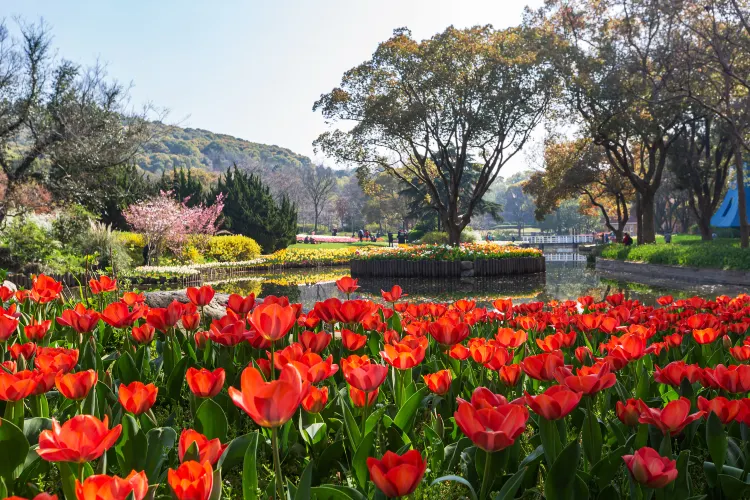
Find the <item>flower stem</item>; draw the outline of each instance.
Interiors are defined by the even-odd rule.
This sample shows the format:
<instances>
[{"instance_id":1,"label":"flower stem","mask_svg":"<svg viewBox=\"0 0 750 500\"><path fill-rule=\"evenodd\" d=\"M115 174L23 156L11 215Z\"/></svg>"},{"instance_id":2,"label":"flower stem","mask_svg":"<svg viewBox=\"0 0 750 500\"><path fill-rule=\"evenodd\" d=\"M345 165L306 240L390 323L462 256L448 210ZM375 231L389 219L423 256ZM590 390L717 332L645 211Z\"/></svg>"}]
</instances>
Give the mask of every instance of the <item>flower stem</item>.
<instances>
[{"instance_id":1,"label":"flower stem","mask_svg":"<svg viewBox=\"0 0 750 500\"><path fill-rule=\"evenodd\" d=\"M367 414L369 399L369 392L364 391L364 405L362 409L361 435L361 439L364 440L366 427Z\"/></svg>"},{"instance_id":2,"label":"flower stem","mask_svg":"<svg viewBox=\"0 0 750 500\"><path fill-rule=\"evenodd\" d=\"M272 445L274 465L275 475L277 494L279 499L282 499L284 496L283 483L280 460L279 454L278 439L278 428L273 426L272 431Z\"/></svg>"},{"instance_id":3,"label":"flower stem","mask_svg":"<svg viewBox=\"0 0 750 500\"><path fill-rule=\"evenodd\" d=\"M486 452L484 472L482 482L480 494L479 499L484 500L486 499L490 489L490 481L491 469L493 453Z\"/></svg>"}]
</instances>

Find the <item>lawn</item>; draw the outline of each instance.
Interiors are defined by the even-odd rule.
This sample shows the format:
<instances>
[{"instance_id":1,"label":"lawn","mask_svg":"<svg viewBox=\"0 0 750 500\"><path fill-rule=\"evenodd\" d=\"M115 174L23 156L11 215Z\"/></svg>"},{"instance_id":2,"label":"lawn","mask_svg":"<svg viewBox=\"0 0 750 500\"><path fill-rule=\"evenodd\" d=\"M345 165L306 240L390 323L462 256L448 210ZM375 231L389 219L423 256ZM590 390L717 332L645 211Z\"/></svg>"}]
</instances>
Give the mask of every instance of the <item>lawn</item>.
<instances>
[{"instance_id":1,"label":"lawn","mask_svg":"<svg viewBox=\"0 0 750 500\"><path fill-rule=\"evenodd\" d=\"M741 270L750 270L750 251L740 248L739 240L734 238L721 238L711 241L702 241L699 236L689 235L675 235L670 244L665 243L662 237L657 238L657 243L648 245L635 245L628 247L621 245L609 245L601 250L601 257L612 259L670 265L677 265L690 267Z\"/></svg>"}]
</instances>

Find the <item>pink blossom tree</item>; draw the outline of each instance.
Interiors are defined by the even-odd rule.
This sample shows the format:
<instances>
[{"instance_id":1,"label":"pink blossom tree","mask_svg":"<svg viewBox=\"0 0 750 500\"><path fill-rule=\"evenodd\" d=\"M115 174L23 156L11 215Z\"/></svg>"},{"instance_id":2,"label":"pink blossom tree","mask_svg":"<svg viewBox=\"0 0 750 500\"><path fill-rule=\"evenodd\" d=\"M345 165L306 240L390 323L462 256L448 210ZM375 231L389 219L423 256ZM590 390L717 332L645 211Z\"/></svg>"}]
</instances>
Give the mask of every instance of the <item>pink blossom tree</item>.
<instances>
[{"instance_id":1,"label":"pink blossom tree","mask_svg":"<svg viewBox=\"0 0 750 500\"><path fill-rule=\"evenodd\" d=\"M178 255L190 237L195 236L209 236L215 234L218 228L224 204L224 194L219 194L213 204L209 206L202 204L191 207L186 206L187 198L181 202L175 200L172 191L161 191L158 196L130 205L123 213L125 219L134 231L143 235L148 252L148 263L157 262L160 255L167 248Z\"/></svg>"}]
</instances>

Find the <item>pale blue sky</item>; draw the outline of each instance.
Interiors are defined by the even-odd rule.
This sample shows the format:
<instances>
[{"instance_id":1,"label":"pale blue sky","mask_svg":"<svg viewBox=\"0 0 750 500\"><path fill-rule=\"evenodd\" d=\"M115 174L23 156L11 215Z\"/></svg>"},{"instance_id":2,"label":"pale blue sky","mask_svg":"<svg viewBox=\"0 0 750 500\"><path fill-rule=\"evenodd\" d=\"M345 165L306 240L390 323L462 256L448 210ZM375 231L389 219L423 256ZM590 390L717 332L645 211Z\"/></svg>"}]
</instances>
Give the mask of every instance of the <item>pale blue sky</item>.
<instances>
[{"instance_id":1,"label":"pale blue sky","mask_svg":"<svg viewBox=\"0 0 750 500\"><path fill-rule=\"evenodd\" d=\"M490 23L499 28L519 23L524 5L540 5L542 0L306 0L243 0L2 0L4 16L35 20L41 17L52 27L55 46L61 56L85 65L99 59L107 63L110 77L135 84L132 93L134 103L150 102L170 110L168 122L232 135L251 141L279 145L313 158L312 141L326 128L322 118L311 111L315 99L338 84L343 72L369 58L379 42L389 37L395 27L408 26L417 38L426 38L452 24L459 27ZM520 155L503 175L524 167L524 160Z\"/></svg>"}]
</instances>

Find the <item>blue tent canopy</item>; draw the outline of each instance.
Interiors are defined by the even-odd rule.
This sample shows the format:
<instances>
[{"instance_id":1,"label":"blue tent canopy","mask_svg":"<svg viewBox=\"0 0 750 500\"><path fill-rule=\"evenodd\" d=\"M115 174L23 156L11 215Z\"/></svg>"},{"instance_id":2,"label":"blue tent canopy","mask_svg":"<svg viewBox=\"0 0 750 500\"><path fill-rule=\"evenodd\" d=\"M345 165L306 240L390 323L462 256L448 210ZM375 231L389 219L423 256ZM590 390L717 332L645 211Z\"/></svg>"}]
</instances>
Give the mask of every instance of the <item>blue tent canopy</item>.
<instances>
[{"instance_id":1,"label":"blue tent canopy","mask_svg":"<svg viewBox=\"0 0 750 500\"><path fill-rule=\"evenodd\" d=\"M711 226L719 228L739 228L738 191L734 188L728 189L728 191L720 207L711 219ZM750 187L745 186L745 196L748 201L748 205L745 210L750 209ZM748 216L750 219L750 212Z\"/></svg>"}]
</instances>

